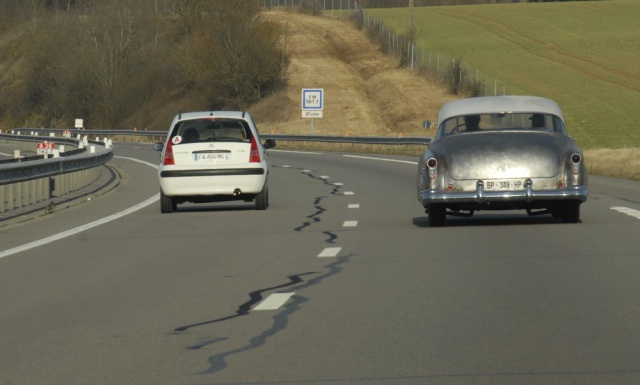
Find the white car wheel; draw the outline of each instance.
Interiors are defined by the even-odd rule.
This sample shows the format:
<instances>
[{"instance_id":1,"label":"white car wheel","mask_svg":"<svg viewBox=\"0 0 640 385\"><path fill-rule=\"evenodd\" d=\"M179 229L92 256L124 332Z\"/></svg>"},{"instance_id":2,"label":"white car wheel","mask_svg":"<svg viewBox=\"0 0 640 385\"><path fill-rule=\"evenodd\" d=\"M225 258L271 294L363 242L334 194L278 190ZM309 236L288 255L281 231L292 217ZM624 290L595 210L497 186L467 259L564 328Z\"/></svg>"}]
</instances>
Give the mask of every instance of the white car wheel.
<instances>
[{"instance_id":1,"label":"white car wheel","mask_svg":"<svg viewBox=\"0 0 640 385\"><path fill-rule=\"evenodd\" d=\"M172 198L168 197L161 191L160 203L161 209L161 213L170 213L174 211L177 207L177 205L173 200Z\"/></svg>"},{"instance_id":2,"label":"white car wheel","mask_svg":"<svg viewBox=\"0 0 640 385\"><path fill-rule=\"evenodd\" d=\"M262 191L255 197L255 208L258 210L266 210L269 205L268 188L265 184Z\"/></svg>"}]
</instances>

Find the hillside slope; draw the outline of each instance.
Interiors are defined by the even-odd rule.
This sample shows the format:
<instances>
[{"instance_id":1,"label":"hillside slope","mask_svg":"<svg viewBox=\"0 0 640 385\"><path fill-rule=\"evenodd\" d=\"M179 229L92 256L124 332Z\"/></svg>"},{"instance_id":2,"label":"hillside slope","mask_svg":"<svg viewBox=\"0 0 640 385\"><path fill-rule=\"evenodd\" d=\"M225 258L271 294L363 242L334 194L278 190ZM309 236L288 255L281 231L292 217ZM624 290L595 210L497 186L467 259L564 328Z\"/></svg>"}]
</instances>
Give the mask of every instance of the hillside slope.
<instances>
[{"instance_id":1,"label":"hillside slope","mask_svg":"<svg viewBox=\"0 0 640 385\"><path fill-rule=\"evenodd\" d=\"M402 134L406 136L423 135L431 136L432 131L426 131L421 127L424 120L437 121L437 114L442 104L456 98L447 93L445 88L398 66L398 61L381 53L376 45L369 41L364 31L358 29L349 21L273 10L265 15L281 24L285 31L286 50L291 56L287 89L266 99L250 109L262 131L266 133L289 134L309 134L311 125L309 120L301 117L301 88L322 88L324 92L324 105L323 118L314 119L314 135L349 135L394 136Z\"/></svg>"},{"instance_id":2,"label":"hillside slope","mask_svg":"<svg viewBox=\"0 0 640 385\"><path fill-rule=\"evenodd\" d=\"M310 119L301 118L301 88L323 88L325 95L323 117L314 119L314 134L363 136L432 135L432 131L422 129L423 121L436 122L439 109L447 101L454 99L443 87L398 65L398 60L385 55L367 37L365 32L346 19L338 19L327 16L311 16L287 10L277 10L266 12L263 16L280 24L284 33L283 44L291 59L288 74L288 87L247 109L252 113L262 132L281 134L310 134ZM204 108L189 95L178 89L154 96L136 113L126 119L121 129L142 128L153 130L166 130L175 113ZM17 48L23 43L25 29L17 28L0 36L0 85L4 86L2 97L11 98L12 93L6 86L22 78ZM0 120L7 126L33 124L20 121L13 122L11 116L2 116Z\"/></svg>"}]
</instances>

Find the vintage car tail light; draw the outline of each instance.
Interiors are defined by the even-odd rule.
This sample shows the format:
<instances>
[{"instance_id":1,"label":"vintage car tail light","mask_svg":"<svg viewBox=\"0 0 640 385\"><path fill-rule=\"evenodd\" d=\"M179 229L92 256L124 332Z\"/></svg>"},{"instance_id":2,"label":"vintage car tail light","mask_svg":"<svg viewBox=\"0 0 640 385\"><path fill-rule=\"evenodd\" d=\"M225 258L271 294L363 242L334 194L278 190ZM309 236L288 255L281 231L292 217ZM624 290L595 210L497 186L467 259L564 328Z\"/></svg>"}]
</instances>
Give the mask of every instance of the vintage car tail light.
<instances>
[{"instance_id":1,"label":"vintage car tail light","mask_svg":"<svg viewBox=\"0 0 640 385\"><path fill-rule=\"evenodd\" d=\"M434 158L429 158L426 163L428 170L429 178L433 180L434 179L436 179L436 174L437 160Z\"/></svg>"},{"instance_id":2,"label":"vintage car tail light","mask_svg":"<svg viewBox=\"0 0 640 385\"><path fill-rule=\"evenodd\" d=\"M257 163L261 162L261 159L259 150L256 142L255 137L252 136L251 141L250 157L249 162L254 163L252 162L257 162Z\"/></svg>"},{"instance_id":3,"label":"vintage car tail light","mask_svg":"<svg viewBox=\"0 0 640 385\"><path fill-rule=\"evenodd\" d=\"M163 165L175 165L174 157L172 149L172 143L171 141L167 141L166 149L165 149L163 161Z\"/></svg>"},{"instance_id":4,"label":"vintage car tail light","mask_svg":"<svg viewBox=\"0 0 640 385\"><path fill-rule=\"evenodd\" d=\"M578 154L574 153L571 157L572 162L576 164L579 164L581 160L581 156Z\"/></svg>"},{"instance_id":5,"label":"vintage car tail light","mask_svg":"<svg viewBox=\"0 0 640 385\"><path fill-rule=\"evenodd\" d=\"M451 184L450 183L447 187L447 191L451 192L452 191L454 190L454 186Z\"/></svg>"},{"instance_id":6,"label":"vintage car tail light","mask_svg":"<svg viewBox=\"0 0 640 385\"><path fill-rule=\"evenodd\" d=\"M571 155L572 169L572 173L577 175L580 171L580 163L582 159L580 155L580 154L575 153Z\"/></svg>"}]
</instances>

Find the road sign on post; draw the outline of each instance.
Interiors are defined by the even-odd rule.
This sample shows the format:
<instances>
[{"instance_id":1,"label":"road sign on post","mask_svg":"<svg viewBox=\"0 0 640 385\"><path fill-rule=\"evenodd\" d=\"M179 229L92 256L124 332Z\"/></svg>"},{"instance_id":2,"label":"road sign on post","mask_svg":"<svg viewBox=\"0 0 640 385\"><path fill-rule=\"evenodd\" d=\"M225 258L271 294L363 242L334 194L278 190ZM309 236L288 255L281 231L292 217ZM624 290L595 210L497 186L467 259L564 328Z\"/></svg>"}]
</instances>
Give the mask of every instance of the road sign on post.
<instances>
[{"instance_id":1,"label":"road sign on post","mask_svg":"<svg viewBox=\"0 0 640 385\"><path fill-rule=\"evenodd\" d=\"M323 89L319 89L315 88L311 89L304 88L302 91L302 118L311 118L311 134L313 134L313 128L314 118L322 118L323 115L324 97Z\"/></svg>"},{"instance_id":2,"label":"road sign on post","mask_svg":"<svg viewBox=\"0 0 640 385\"><path fill-rule=\"evenodd\" d=\"M55 149L55 143L53 142L45 142L47 141L43 142L37 143L37 154L40 155L46 155L53 154Z\"/></svg>"}]
</instances>

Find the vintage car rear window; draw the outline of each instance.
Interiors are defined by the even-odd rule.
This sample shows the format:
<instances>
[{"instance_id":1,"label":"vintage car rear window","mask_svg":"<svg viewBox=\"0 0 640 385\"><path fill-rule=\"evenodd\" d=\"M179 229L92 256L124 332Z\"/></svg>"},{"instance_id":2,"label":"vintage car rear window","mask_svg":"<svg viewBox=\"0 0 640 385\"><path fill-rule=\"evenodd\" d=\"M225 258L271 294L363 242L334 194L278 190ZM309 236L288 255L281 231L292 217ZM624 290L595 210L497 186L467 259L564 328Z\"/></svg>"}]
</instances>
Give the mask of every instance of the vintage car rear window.
<instances>
[{"instance_id":1,"label":"vintage car rear window","mask_svg":"<svg viewBox=\"0 0 640 385\"><path fill-rule=\"evenodd\" d=\"M252 136L250 127L246 121L234 119L197 119L178 122L174 127L171 134L171 138L179 136L183 139L178 143L186 144L190 143L222 141L233 142L250 142Z\"/></svg>"},{"instance_id":2,"label":"vintage car rear window","mask_svg":"<svg viewBox=\"0 0 640 385\"><path fill-rule=\"evenodd\" d=\"M556 116L550 114L532 113L493 113L491 114L477 114L456 116L446 120L440 124L438 131L438 136L443 136L482 131L502 131L517 130L540 131L553 132L566 134L565 128L561 119Z\"/></svg>"}]
</instances>

